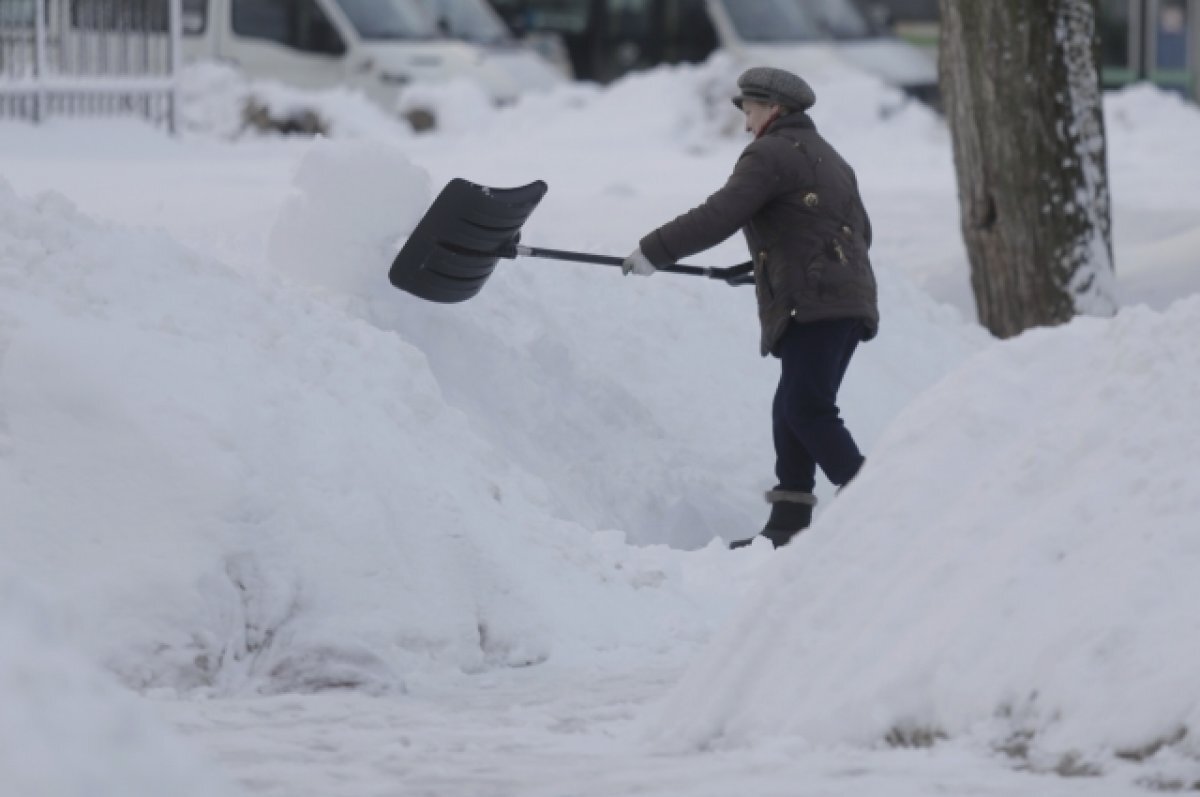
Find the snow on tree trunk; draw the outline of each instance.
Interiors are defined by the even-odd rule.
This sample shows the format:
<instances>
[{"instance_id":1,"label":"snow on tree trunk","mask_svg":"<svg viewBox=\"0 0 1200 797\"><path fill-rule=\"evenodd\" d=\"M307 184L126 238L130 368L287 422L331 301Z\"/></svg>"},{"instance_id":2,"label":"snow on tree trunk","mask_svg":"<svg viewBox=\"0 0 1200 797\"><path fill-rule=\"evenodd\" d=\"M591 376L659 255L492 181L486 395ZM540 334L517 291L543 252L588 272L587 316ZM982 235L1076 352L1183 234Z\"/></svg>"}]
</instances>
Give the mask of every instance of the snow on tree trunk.
<instances>
[{"instance_id":1,"label":"snow on tree trunk","mask_svg":"<svg viewBox=\"0 0 1200 797\"><path fill-rule=\"evenodd\" d=\"M1079 314L1112 315L1116 308L1105 141L1097 56L1097 0L940 0L942 21L940 72L947 117L952 132L964 235L971 265L972 283L981 322L996 336L1008 337L1034 326L1060 324Z\"/></svg>"}]
</instances>

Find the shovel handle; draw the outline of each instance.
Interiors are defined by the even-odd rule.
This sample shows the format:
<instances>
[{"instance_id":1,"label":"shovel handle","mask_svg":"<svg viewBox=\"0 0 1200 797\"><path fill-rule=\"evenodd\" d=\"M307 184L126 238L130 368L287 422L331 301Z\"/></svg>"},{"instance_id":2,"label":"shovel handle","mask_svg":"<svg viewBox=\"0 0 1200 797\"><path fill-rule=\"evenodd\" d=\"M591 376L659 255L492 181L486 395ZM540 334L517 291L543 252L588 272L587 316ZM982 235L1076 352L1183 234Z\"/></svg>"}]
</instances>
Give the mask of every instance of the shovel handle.
<instances>
[{"instance_id":1,"label":"shovel handle","mask_svg":"<svg viewBox=\"0 0 1200 797\"><path fill-rule=\"evenodd\" d=\"M563 250L532 247L516 244L502 256L509 258L520 256L543 258L603 265L622 266L624 258ZM753 277L751 273L751 264L744 264L727 268L700 267L683 264L672 264L658 267L659 271L705 277L725 281L730 285L753 284Z\"/></svg>"}]
</instances>

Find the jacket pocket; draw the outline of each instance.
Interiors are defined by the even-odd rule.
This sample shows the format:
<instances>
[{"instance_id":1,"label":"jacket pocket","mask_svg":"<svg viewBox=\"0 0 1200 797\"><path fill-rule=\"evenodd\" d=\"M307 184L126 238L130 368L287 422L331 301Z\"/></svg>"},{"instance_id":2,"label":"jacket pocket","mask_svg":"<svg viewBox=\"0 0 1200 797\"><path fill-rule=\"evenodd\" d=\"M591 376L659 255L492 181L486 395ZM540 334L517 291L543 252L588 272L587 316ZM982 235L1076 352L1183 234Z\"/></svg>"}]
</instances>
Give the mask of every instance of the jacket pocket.
<instances>
[{"instance_id":1,"label":"jacket pocket","mask_svg":"<svg viewBox=\"0 0 1200 797\"><path fill-rule=\"evenodd\" d=\"M814 278L812 285L822 300L840 300L860 290L864 280L870 280L870 267L865 245L847 228L843 227L834 235L825 240L820 253L810 268L810 272Z\"/></svg>"},{"instance_id":2,"label":"jacket pocket","mask_svg":"<svg viewBox=\"0 0 1200 797\"><path fill-rule=\"evenodd\" d=\"M765 306L775 299L775 294L768 261L768 251L764 248L756 254L755 259L758 273L756 277L756 289L760 306Z\"/></svg>"},{"instance_id":3,"label":"jacket pocket","mask_svg":"<svg viewBox=\"0 0 1200 797\"><path fill-rule=\"evenodd\" d=\"M809 260L804 270L805 276L805 287L808 294L816 296L823 296L826 291L826 283L830 270L831 263L828 254L824 252L819 252Z\"/></svg>"}]
</instances>

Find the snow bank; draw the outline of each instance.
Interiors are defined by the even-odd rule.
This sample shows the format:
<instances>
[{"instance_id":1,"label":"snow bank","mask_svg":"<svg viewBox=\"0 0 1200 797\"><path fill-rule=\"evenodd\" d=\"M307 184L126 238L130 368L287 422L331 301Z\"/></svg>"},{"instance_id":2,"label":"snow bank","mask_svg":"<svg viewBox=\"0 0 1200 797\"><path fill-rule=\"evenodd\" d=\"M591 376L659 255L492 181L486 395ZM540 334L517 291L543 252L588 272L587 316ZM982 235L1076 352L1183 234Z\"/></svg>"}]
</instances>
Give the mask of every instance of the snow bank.
<instances>
[{"instance_id":1,"label":"snow bank","mask_svg":"<svg viewBox=\"0 0 1200 797\"><path fill-rule=\"evenodd\" d=\"M439 187L413 159L432 151L456 167L488 151L444 137L312 142L272 232L271 261L286 279L252 266L241 274L180 245L170 234L98 223L55 194L25 200L0 187L0 543L16 564L64 599L57 608L83 648L133 686L218 694L347 688L401 690L407 672L686 654L745 592L755 559L741 558L731 577L719 542L758 530L771 471L769 408L777 366L758 358L752 293L697 279L624 280L612 270L555 263L503 264L482 295L459 307L428 304L395 290L385 281L389 260ZM706 101L693 90L712 77L701 68L632 77L613 89L551 92L497 115L494 142L533 150L576 174L579 188L558 191L530 228L542 245L605 249L673 215L661 196L614 179L606 162L580 161L576 133L600 144L635 105L657 107L651 128L623 130L613 154L675 172L672 188L692 203L727 174L739 143L709 166L686 146L715 133L699 131ZM872 346L847 387L847 405L865 444L903 403L981 343L980 333L894 275L880 277L893 341ZM227 179L256 184L241 164L238 171L212 171L213 186L180 212L189 235L209 223L222 236L236 212L250 212L240 242L263 215L257 199L229 196ZM704 550L691 556L658 547L629 548L623 540ZM226 150L183 142L173 157ZM543 148L521 128L525 123L555 140ZM888 361L900 351L912 351L903 370ZM645 159L647 144L666 157Z\"/></svg>"},{"instance_id":2,"label":"snow bank","mask_svg":"<svg viewBox=\"0 0 1200 797\"><path fill-rule=\"evenodd\" d=\"M653 733L667 743L703 747L795 734L815 742L921 744L972 734L1038 768L1080 771L1101 767L1113 755L1142 760L1165 748L1200 757L1200 625L1194 608L1200 599L1199 477L1194 462L1200 447L1200 352L1193 343L1200 328L1200 299L1192 297L1163 315L1134 307L1111 321L1082 320L1060 329L1034 332L983 351L907 408L872 452L867 470L815 526L779 556L762 589L686 676L654 722Z\"/></svg>"},{"instance_id":3,"label":"snow bank","mask_svg":"<svg viewBox=\"0 0 1200 797\"><path fill-rule=\"evenodd\" d=\"M1183 178L1185 170L1167 170L1152 167L1161 164L1162 152L1171 152L1170 158L1181 163L1192 163L1191 159L1200 149L1200 117L1195 104L1175 93L1163 90L1147 83L1139 83L1105 95L1105 119L1110 153L1122 164L1128 159L1136 159L1145 167L1146 177Z\"/></svg>"},{"instance_id":4,"label":"snow bank","mask_svg":"<svg viewBox=\"0 0 1200 797\"><path fill-rule=\"evenodd\" d=\"M680 593L680 556L667 551L626 549L619 533L593 533L550 516L546 488L473 433L467 418L447 404L422 352L392 334L374 329L281 284L254 281L185 250L161 233L120 229L93 222L54 194L25 202L0 184L0 545L8 562L61 598L64 619L86 648L131 685L223 694L356 687L371 691L402 688L404 672L423 668L468 670L588 656L602 649L652 655L707 634L707 622Z\"/></svg>"},{"instance_id":5,"label":"snow bank","mask_svg":"<svg viewBox=\"0 0 1200 797\"><path fill-rule=\"evenodd\" d=\"M439 135L453 135L485 130L491 126L498 110L488 94L478 82L467 78L458 78L438 84L412 84L400 94L397 110L400 115L415 122L414 126L421 132L422 115L426 130L435 132Z\"/></svg>"},{"instance_id":6,"label":"snow bank","mask_svg":"<svg viewBox=\"0 0 1200 797\"><path fill-rule=\"evenodd\" d=\"M475 82L463 78L436 84L414 84L403 91L391 115L360 92L343 88L320 91L297 89L274 81L249 79L227 65L203 62L187 66L180 77L181 113L184 129L198 135L232 139L257 130L247 124L246 111L248 103L265 110L273 120L297 119L310 112L321 122L322 131L334 138L373 138L401 141L414 135L408 118L414 114L428 114L429 133L448 138L472 135L532 135L540 139L565 123L595 139L605 140L667 136L699 142L741 130L739 116L729 101L738 74L730 59L718 54L703 65L666 67L633 74L604 89L590 84L568 84L520 96L511 106L498 108ZM630 108L638 108L636 119L628 116Z\"/></svg>"},{"instance_id":7,"label":"snow bank","mask_svg":"<svg viewBox=\"0 0 1200 797\"><path fill-rule=\"evenodd\" d=\"M473 124L450 126L453 134L481 133L489 137L522 137L527 147L570 140L578 152L619 152L663 143L698 153L733 138L741 147L748 143L744 129L744 117L730 101L737 92L737 77L747 67L724 52L716 52L703 63L668 65L630 73L604 87L587 84L570 84L548 91L523 95L512 106L490 110L487 118L481 117L477 99L460 87L419 87L411 90L453 118L469 118ZM858 150L857 142L880 136L925 136L940 123L934 112L872 76L839 62L805 74L817 93L818 101L812 112L815 119L834 136L840 147Z\"/></svg>"},{"instance_id":8,"label":"snow bank","mask_svg":"<svg viewBox=\"0 0 1200 797\"><path fill-rule=\"evenodd\" d=\"M211 62L199 62L183 68L179 78L181 128L192 135L230 139L269 132L247 115L257 109L260 123L271 119L277 126L287 122L308 127L295 132L310 134L318 131L333 137L400 139L413 135L410 126L398 116L389 115L360 91L343 88L315 91L297 89L275 81L248 79L231 66Z\"/></svg>"},{"instance_id":9,"label":"snow bank","mask_svg":"<svg viewBox=\"0 0 1200 797\"><path fill-rule=\"evenodd\" d=\"M522 94L509 106L497 107L475 82L465 79L409 86L402 92L393 114L381 109L360 92L346 89L307 91L267 80L249 80L230 66L203 61L184 68L180 81L182 117L185 129L197 134L233 139L253 130L246 122L247 102L264 109L275 120L297 119L307 112L317 115L325 132L333 138L373 138L402 141L412 137L411 114L428 114L428 134L451 139L476 136L520 138L526 147L569 138L580 152L597 145L611 149L665 142L692 149L708 147L718 140L741 137L745 120L729 100L736 92L736 79L745 66L719 51L701 64L666 65L627 75L607 86L570 82L547 90ZM938 122L935 113L867 74L838 63L806 75L818 92L817 121L831 121L831 132L850 150L859 149L853 141L876 135L885 127L894 135L925 135Z\"/></svg>"},{"instance_id":10,"label":"snow bank","mask_svg":"<svg viewBox=\"0 0 1200 797\"><path fill-rule=\"evenodd\" d=\"M1173 93L1145 84L1138 84L1105 96L1106 131L1108 138L1109 168L1114 206L1114 244L1119 293L1122 304L1144 303L1161 310L1179 298L1194 293L1200 230L1200 198L1195 190L1195 175L1187 165L1200 162L1200 114L1194 104Z\"/></svg>"},{"instance_id":11,"label":"snow bank","mask_svg":"<svg viewBox=\"0 0 1200 797\"><path fill-rule=\"evenodd\" d=\"M164 793L186 797L217 797L241 793L213 773L213 767L188 749L160 718L67 647L55 630L47 612L11 579L0 577L0 734L0 791L14 797L161 797Z\"/></svg>"}]
</instances>

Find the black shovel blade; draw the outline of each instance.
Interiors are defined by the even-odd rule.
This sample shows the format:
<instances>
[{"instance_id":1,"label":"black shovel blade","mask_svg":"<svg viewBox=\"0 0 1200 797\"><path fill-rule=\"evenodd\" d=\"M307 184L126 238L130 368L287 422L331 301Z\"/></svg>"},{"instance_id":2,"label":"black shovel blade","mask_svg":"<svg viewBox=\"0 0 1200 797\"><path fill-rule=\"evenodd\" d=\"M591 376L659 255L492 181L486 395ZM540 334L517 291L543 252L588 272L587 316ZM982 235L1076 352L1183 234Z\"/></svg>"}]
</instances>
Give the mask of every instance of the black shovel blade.
<instances>
[{"instance_id":1,"label":"black shovel blade","mask_svg":"<svg viewBox=\"0 0 1200 797\"><path fill-rule=\"evenodd\" d=\"M547 184L540 180L521 187L500 189L481 186L456 177L445 186L411 234L395 258L389 272L389 279L395 287L427 300L444 303L460 302L473 297L480 291L501 257L516 257L514 246L519 239L521 228L547 191Z\"/></svg>"}]
</instances>

